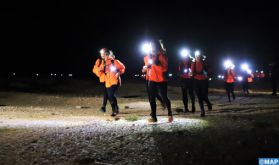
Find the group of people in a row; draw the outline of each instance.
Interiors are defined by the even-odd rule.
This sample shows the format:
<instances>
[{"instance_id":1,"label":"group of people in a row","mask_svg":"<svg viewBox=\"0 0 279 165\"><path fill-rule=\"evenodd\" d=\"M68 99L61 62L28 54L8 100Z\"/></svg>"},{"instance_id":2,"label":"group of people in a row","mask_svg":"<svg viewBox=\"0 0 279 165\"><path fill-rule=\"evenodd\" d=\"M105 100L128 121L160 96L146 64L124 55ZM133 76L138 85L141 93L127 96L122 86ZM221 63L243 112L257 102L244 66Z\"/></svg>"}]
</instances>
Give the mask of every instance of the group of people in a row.
<instances>
[{"instance_id":1,"label":"group of people in a row","mask_svg":"<svg viewBox=\"0 0 279 165\"><path fill-rule=\"evenodd\" d=\"M173 119L170 101L167 94L168 88L167 78L168 64L168 59L166 51L162 44L153 42L151 51L144 56L144 64L142 71L146 76L146 88L151 110L150 118L147 120L150 122L157 122L156 108L156 97L168 111L168 121L172 123ZM188 93L190 97L192 105L191 112L195 113L196 112L194 90L197 95L199 104L201 111L201 117L205 116L204 102L208 105L208 110L212 110L212 105L208 98L208 81L209 75L208 65L204 57L199 53L194 55L196 56L194 62L190 57L184 59L178 68L182 84L182 88L184 108L184 112L190 112L188 108ZM113 52L103 47L100 52L100 58L94 63L93 72L98 76L103 88L103 104L100 111L106 112L107 99L110 103L112 108L112 117L120 113L115 94L121 83L120 75L125 72L125 67L119 60L115 59Z\"/></svg>"},{"instance_id":2,"label":"group of people in a row","mask_svg":"<svg viewBox=\"0 0 279 165\"><path fill-rule=\"evenodd\" d=\"M157 42L149 43L143 60L144 64L142 68L142 72L145 76L147 94L151 109L151 117L147 120L150 122L157 122L157 118L156 111L157 107L156 103L156 99L160 101L163 108L168 110L168 121L172 123L173 117L171 107L171 102L168 97L168 83L167 79L168 65L168 59L166 50L162 42ZM210 71L206 58L197 50L194 57L186 54L181 61L178 67L178 74L181 82L182 96L184 107L184 112L190 112L194 113L196 111L195 102L195 93L197 96L199 105L201 112L200 116L204 118L205 114L204 102L206 103L209 111L212 110L212 105L208 97L208 93L209 79L212 74ZM100 51L100 57L97 59L93 68L93 73L98 76L103 90L103 103L101 109L102 112L106 112L106 106L108 99L112 108L112 112L111 116L116 116L119 112L119 107L117 103L116 93L121 83L121 76L125 71L125 67L119 60L115 59L114 53L106 48L102 48ZM234 84L237 78L231 65L225 69L224 77L225 87L229 102L231 102L231 97L235 101ZM242 86L243 86L244 94L249 94L249 85L253 80L253 76L247 73L243 75ZM188 108L188 94L191 101L191 109Z\"/></svg>"}]
</instances>

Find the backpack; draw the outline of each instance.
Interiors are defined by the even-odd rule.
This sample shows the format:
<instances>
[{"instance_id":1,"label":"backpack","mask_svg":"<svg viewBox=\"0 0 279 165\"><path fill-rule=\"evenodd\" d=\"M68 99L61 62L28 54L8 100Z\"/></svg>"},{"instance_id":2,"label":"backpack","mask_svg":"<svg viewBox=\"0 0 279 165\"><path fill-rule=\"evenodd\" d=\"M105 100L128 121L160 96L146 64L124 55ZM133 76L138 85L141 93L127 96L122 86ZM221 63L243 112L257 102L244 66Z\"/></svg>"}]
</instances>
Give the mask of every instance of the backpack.
<instances>
[{"instance_id":1,"label":"backpack","mask_svg":"<svg viewBox=\"0 0 279 165\"><path fill-rule=\"evenodd\" d=\"M194 68L193 73L194 75L199 74L204 74L205 71L207 74L208 70L208 69L203 59L202 61L202 68L201 72L197 72L196 69L196 63L197 61L194 62Z\"/></svg>"}]
</instances>

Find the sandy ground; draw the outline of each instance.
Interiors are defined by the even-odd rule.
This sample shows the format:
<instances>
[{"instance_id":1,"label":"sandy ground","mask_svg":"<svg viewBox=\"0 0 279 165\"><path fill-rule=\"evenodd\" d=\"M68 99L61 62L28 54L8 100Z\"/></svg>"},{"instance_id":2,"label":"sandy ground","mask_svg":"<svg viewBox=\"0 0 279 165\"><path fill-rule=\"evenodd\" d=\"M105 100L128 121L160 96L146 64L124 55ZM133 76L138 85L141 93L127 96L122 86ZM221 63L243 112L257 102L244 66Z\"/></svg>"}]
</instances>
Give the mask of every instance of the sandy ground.
<instances>
[{"instance_id":1,"label":"sandy ground","mask_svg":"<svg viewBox=\"0 0 279 165\"><path fill-rule=\"evenodd\" d=\"M196 103L197 110L195 114L178 112L182 107L180 88L176 87L169 87L169 96L171 100L174 114L174 123L168 123L165 111L158 105L159 123L150 125L146 120L150 112L149 105L147 101L144 84L138 84L126 83L121 87L118 94L119 98L119 104L121 112L117 118L111 118L109 104L105 114L98 111L102 101L99 88L95 86L83 93L67 92L60 93L59 91L70 87L61 86L52 93L28 91L0 91L0 164L175 164L228 164L257 163L257 158L267 156L279 156L279 146L278 142L279 132L279 98L270 96L266 91L255 91L250 97L243 97L239 91L236 101L228 103L222 89L210 89L210 99L213 104L213 111L207 112L205 118L200 118L198 104Z\"/></svg>"}]
</instances>

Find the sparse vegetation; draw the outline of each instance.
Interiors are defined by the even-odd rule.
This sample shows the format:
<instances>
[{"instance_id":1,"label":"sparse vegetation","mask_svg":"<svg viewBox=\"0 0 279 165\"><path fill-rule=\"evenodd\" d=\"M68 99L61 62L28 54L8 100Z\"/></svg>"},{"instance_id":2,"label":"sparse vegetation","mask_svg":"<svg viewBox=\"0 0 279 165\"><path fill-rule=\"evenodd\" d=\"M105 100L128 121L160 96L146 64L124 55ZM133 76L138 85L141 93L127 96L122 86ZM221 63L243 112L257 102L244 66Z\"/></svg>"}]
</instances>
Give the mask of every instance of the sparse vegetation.
<instances>
[{"instance_id":1,"label":"sparse vegetation","mask_svg":"<svg viewBox=\"0 0 279 165\"><path fill-rule=\"evenodd\" d=\"M4 133L9 131L10 129L6 127L0 127L0 133Z\"/></svg>"},{"instance_id":2,"label":"sparse vegetation","mask_svg":"<svg viewBox=\"0 0 279 165\"><path fill-rule=\"evenodd\" d=\"M128 121L133 122L138 120L140 118L138 116L134 114L135 115L130 115L124 118Z\"/></svg>"}]
</instances>

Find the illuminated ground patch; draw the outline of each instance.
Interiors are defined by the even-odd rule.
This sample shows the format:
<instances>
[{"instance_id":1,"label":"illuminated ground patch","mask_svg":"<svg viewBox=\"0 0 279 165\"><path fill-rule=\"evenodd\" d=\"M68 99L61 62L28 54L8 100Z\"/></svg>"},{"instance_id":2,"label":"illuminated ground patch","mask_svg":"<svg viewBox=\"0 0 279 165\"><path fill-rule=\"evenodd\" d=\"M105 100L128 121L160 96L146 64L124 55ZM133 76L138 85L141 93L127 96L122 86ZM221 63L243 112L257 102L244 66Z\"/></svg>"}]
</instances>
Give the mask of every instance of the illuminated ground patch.
<instances>
[{"instance_id":1,"label":"illuminated ground patch","mask_svg":"<svg viewBox=\"0 0 279 165\"><path fill-rule=\"evenodd\" d=\"M48 120L44 119L40 120L30 119L11 119L9 120L0 120L0 126L16 128L24 128L41 127L67 127L72 126L83 125L87 122L81 121L76 121L58 120Z\"/></svg>"},{"instance_id":2,"label":"illuminated ground patch","mask_svg":"<svg viewBox=\"0 0 279 165\"><path fill-rule=\"evenodd\" d=\"M51 119L0 119L0 127L19 128L63 128L67 127L70 130L75 132L76 131L89 132L93 133L100 134L111 132L120 132L124 134L144 132L151 132L155 131L170 132L177 130L190 129L202 129L208 125L207 121L201 119L189 118L175 118L172 123L168 123L166 115L162 117L158 117L158 122L153 124L148 123L147 120L148 117L142 117L135 121L128 121L124 118L120 118L119 120L114 120L114 118L108 118L86 117L75 117L71 118Z\"/></svg>"}]
</instances>

